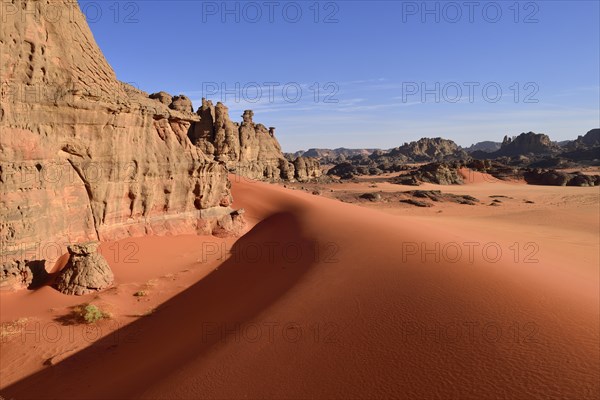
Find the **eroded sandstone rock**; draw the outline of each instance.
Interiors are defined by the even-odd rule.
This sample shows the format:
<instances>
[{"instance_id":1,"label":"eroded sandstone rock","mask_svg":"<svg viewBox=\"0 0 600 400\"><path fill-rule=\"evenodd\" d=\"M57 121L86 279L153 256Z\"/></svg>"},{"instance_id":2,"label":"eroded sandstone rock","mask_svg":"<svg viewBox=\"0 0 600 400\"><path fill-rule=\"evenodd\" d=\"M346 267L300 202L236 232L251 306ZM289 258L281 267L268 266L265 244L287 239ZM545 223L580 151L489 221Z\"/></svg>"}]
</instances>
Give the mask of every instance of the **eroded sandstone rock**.
<instances>
[{"instance_id":1,"label":"eroded sandstone rock","mask_svg":"<svg viewBox=\"0 0 600 400\"><path fill-rule=\"evenodd\" d=\"M197 112L200 118L193 126L189 134L190 140L200 149L214 159L223 163L230 172L253 179L280 180L294 180L294 166L284 157L279 144L274 135L275 127L268 128L262 124L256 124L253 119L254 115L252 110L244 110L241 123L237 124L230 119L229 110L223 103L219 102L214 107L210 100L202 99L202 105Z\"/></svg>"},{"instance_id":2,"label":"eroded sandstone rock","mask_svg":"<svg viewBox=\"0 0 600 400\"><path fill-rule=\"evenodd\" d=\"M314 158L301 156L295 159L293 163L295 171L295 179L301 182L304 182L319 178L321 175L320 164L318 160Z\"/></svg>"},{"instance_id":3,"label":"eroded sandstone rock","mask_svg":"<svg viewBox=\"0 0 600 400\"><path fill-rule=\"evenodd\" d=\"M114 276L106 260L98 251L99 242L88 242L68 246L68 251L70 256L67 263L60 273L54 285L57 290L64 294L71 295L83 295L103 290L111 286L114 280Z\"/></svg>"},{"instance_id":4,"label":"eroded sandstone rock","mask_svg":"<svg viewBox=\"0 0 600 400\"><path fill-rule=\"evenodd\" d=\"M33 275L31 270L27 266L25 261L17 260L12 260L5 263L0 270L0 291L13 291L29 287L33 280Z\"/></svg>"},{"instance_id":5,"label":"eroded sandstone rock","mask_svg":"<svg viewBox=\"0 0 600 400\"><path fill-rule=\"evenodd\" d=\"M162 91L161 91L157 93L153 93L149 95L149 98L154 99L159 101L163 104L169 106L173 101L173 95L172 97L169 93Z\"/></svg>"},{"instance_id":6,"label":"eroded sandstone rock","mask_svg":"<svg viewBox=\"0 0 600 400\"><path fill-rule=\"evenodd\" d=\"M600 185L600 175L587 175L580 173L568 173L552 170L530 169L525 171L523 175L526 182L530 184L556 186L574 186L591 187Z\"/></svg>"},{"instance_id":7,"label":"eroded sandstone rock","mask_svg":"<svg viewBox=\"0 0 600 400\"><path fill-rule=\"evenodd\" d=\"M201 118L192 112L190 99L180 97L172 100L173 107L169 108L167 95L160 95L158 101L150 98L148 94L118 80L96 44L83 15L74 2L67 0L52 0L53 10L69 19L40 18L35 12L6 13L0 26L0 108L1 112L0 157L0 268L15 260L22 260L33 252L34 258L54 263L48 254L63 254L68 243L122 238L130 236L203 233L208 235L216 228L218 217L202 215L206 209L225 209L224 204L232 204L226 166L189 141L188 132ZM37 10L40 1L18 0L14 3L17 10Z\"/></svg>"},{"instance_id":8,"label":"eroded sandstone rock","mask_svg":"<svg viewBox=\"0 0 600 400\"><path fill-rule=\"evenodd\" d=\"M244 209L239 209L221 217L217 220L217 224L215 228L212 233L215 237L227 237L233 233L235 236L239 236L242 232L246 224L243 217Z\"/></svg>"},{"instance_id":9,"label":"eroded sandstone rock","mask_svg":"<svg viewBox=\"0 0 600 400\"><path fill-rule=\"evenodd\" d=\"M547 135L543 134L537 134L533 132L527 132L529 133L524 133L512 138L505 136L500 149L496 154L509 156L529 154L529 153L536 154L547 154L557 152L560 150L559 146L553 143Z\"/></svg>"},{"instance_id":10,"label":"eroded sandstone rock","mask_svg":"<svg viewBox=\"0 0 600 400\"><path fill-rule=\"evenodd\" d=\"M193 111L193 106L192 102L187 96L183 95L179 95L173 97L169 107L174 110L188 113L192 113Z\"/></svg>"}]
</instances>

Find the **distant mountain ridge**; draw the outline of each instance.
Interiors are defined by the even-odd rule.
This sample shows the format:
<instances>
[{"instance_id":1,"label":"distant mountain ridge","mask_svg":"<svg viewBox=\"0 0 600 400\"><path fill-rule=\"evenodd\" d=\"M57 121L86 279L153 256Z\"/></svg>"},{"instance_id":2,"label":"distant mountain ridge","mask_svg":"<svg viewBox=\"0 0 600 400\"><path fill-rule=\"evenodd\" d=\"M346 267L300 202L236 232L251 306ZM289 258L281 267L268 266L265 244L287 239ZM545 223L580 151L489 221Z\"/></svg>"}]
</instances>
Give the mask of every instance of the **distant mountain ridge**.
<instances>
[{"instance_id":1,"label":"distant mountain ridge","mask_svg":"<svg viewBox=\"0 0 600 400\"><path fill-rule=\"evenodd\" d=\"M451 140L440 138L423 138L386 151L382 150L375 150L370 155L360 154L349 157L338 157L333 168L328 171L328 175L334 175L346 180L361 175L379 175L383 173L397 172L411 168L406 164L423 163L445 163L458 161L481 160L497 160L503 164L522 167L543 168L557 168L572 167L580 165L594 165L600 163L600 129L594 129L573 141L569 141L563 146L550 140L549 135L528 132L512 137L505 136L502 143L490 141L480 142L465 149L459 146Z\"/></svg>"},{"instance_id":2,"label":"distant mountain ridge","mask_svg":"<svg viewBox=\"0 0 600 400\"><path fill-rule=\"evenodd\" d=\"M293 158L302 156L303 157L310 157L318 159L326 162L328 161L332 161L340 156L345 157L350 157L358 155L369 155L379 149L363 149L359 148L355 149L341 147L335 149L311 148L305 151L301 150L294 153L287 153L289 159L291 157Z\"/></svg>"},{"instance_id":3,"label":"distant mountain ridge","mask_svg":"<svg viewBox=\"0 0 600 400\"><path fill-rule=\"evenodd\" d=\"M471 153L477 151L487 152L491 153L496 151L500 149L502 144L501 142L487 141L483 141L473 144L467 148L463 148L467 153Z\"/></svg>"}]
</instances>

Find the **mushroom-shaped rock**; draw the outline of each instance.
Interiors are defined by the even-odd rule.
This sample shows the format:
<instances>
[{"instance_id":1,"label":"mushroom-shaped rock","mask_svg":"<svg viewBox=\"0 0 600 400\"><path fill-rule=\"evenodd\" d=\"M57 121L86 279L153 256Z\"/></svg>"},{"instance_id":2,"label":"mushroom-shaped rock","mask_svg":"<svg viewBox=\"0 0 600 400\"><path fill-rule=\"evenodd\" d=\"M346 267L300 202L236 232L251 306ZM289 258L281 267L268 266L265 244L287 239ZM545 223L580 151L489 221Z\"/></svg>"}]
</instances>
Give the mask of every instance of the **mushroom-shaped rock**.
<instances>
[{"instance_id":1,"label":"mushroom-shaped rock","mask_svg":"<svg viewBox=\"0 0 600 400\"><path fill-rule=\"evenodd\" d=\"M99 242L88 242L68 246L68 251L70 255L68 262L61 272L56 281L55 288L64 294L73 295L83 295L108 288L113 282L114 276L105 258L97 252Z\"/></svg>"},{"instance_id":2,"label":"mushroom-shaped rock","mask_svg":"<svg viewBox=\"0 0 600 400\"><path fill-rule=\"evenodd\" d=\"M193 112L193 107L192 102L187 96L183 95L181 95L173 97L172 101L169 107L174 110L185 112Z\"/></svg>"}]
</instances>

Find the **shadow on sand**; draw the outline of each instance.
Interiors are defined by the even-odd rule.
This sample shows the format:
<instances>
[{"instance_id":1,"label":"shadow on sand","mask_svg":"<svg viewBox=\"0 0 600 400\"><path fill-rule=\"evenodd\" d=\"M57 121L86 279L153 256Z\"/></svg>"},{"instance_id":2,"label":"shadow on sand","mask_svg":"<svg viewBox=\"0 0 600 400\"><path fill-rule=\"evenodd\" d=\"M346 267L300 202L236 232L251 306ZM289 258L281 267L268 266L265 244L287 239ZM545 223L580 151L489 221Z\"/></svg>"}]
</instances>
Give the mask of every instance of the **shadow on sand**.
<instances>
[{"instance_id":1,"label":"shadow on sand","mask_svg":"<svg viewBox=\"0 0 600 400\"><path fill-rule=\"evenodd\" d=\"M110 334L93 345L2 390L2 397L19 399L32 398L121 399L134 397L142 393L146 387L191 361L203 356L213 346L223 340L223 336L215 332L214 327L223 326L233 326L247 322L274 303L301 279L314 263L315 255L311 238L304 237L297 219L292 213L279 213L271 216L258 224L235 243L231 250L234 255L208 276L165 303L152 315L140 319ZM283 245L291 243L300 251L300 257L294 256L294 263L280 251L267 251L272 244Z\"/></svg>"}]
</instances>

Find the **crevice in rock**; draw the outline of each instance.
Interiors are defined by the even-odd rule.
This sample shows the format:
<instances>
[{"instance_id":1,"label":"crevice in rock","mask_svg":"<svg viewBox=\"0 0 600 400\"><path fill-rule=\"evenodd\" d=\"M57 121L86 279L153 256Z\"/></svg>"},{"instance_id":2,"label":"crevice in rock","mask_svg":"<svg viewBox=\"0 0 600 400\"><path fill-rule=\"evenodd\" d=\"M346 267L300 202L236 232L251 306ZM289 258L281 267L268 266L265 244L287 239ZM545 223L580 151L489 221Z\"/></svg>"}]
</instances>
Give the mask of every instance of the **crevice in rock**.
<instances>
[{"instance_id":1,"label":"crevice in rock","mask_svg":"<svg viewBox=\"0 0 600 400\"><path fill-rule=\"evenodd\" d=\"M81 180L86 190L88 197L89 206L92 216L94 224L94 229L96 233L97 240L100 240L100 236L98 228L98 222L96 217L94 211L92 204L93 197L90 185L86 181L84 176L74 163L69 159L67 159Z\"/></svg>"}]
</instances>

